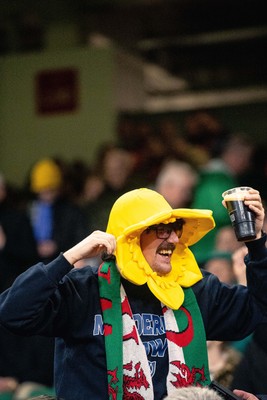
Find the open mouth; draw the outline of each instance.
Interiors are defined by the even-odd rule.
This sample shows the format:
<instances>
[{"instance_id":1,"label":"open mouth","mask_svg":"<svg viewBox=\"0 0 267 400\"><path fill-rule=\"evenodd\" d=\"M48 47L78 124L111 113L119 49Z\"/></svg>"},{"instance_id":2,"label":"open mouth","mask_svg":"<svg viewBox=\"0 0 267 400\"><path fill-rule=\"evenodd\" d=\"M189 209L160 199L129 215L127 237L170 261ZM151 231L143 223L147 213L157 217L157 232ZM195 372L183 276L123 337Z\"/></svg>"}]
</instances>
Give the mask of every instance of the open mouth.
<instances>
[{"instance_id":1,"label":"open mouth","mask_svg":"<svg viewBox=\"0 0 267 400\"><path fill-rule=\"evenodd\" d=\"M161 255L162 257L169 258L171 257L175 249L175 246L173 244L164 242L160 245L157 250L157 254Z\"/></svg>"},{"instance_id":2,"label":"open mouth","mask_svg":"<svg viewBox=\"0 0 267 400\"><path fill-rule=\"evenodd\" d=\"M157 253L162 256L167 257L171 257L173 252L173 250L169 249L162 249L157 252Z\"/></svg>"}]
</instances>

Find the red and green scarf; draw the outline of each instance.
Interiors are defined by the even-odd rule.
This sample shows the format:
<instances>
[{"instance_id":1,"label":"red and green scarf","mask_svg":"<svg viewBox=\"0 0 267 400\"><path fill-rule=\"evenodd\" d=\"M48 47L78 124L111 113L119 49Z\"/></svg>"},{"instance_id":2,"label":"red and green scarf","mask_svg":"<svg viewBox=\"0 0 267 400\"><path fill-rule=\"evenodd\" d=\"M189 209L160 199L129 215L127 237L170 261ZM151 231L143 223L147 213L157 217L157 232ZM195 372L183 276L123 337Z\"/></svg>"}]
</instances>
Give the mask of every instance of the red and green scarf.
<instances>
[{"instance_id":1,"label":"red and green scarf","mask_svg":"<svg viewBox=\"0 0 267 400\"><path fill-rule=\"evenodd\" d=\"M135 392L138 399L154 400L152 379L147 358L144 347L138 333L127 297L121 283L120 276L114 260L110 260L100 266L98 275L100 292L100 298L103 317L103 325L105 341L107 365L109 400L118 400L133 398ZM162 305L162 310L164 317L169 358L169 371L166 382L168 394L176 387L192 385L206 386L210 383L205 333L201 315L193 290L188 287L185 291L185 299L183 305L177 311Z\"/></svg>"}]
</instances>

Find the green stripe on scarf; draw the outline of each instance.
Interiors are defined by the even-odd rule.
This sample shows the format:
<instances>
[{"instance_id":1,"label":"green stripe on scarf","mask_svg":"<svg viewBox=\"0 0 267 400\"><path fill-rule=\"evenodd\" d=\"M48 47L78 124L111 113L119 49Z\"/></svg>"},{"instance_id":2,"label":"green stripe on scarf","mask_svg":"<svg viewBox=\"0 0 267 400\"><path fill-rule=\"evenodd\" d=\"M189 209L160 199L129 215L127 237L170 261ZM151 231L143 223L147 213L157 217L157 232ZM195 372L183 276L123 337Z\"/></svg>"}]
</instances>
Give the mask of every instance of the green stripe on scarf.
<instances>
[{"instance_id":1,"label":"green stripe on scarf","mask_svg":"<svg viewBox=\"0 0 267 400\"><path fill-rule=\"evenodd\" d=\"M122 332L122 328L120 288L120 276L113 260L102 264L99 270L99 280L100 296L104 325L104 334L108 376L108 382L109 398L118 400L122 399L123 393L123 372L122 339L123 334Z\"/></svg>"},{"instance_id":2,"label":"green stripe on scarf","mask_svg":"<svg viewBox=\"0 0 267 400\"><path fill-rule=\"evenodd\" d=\"M186 361L186 365L189 367L193 378L194 376L194 382L191 383L195 385L197 384L206 385L210 384L210 379L208 361L206 342L206 335L204 327L203 321L200 310L193 291L191 288L184 288L185 298L182 307L190 311L192 317L194 329L194 333L193 338L189 345L183 347L184 355ZM188 319L185 313L181 309L173 310L177 321L179 321L179 330L181 330L185 327L188 322ZM196 365L200 366L200 362L204 370L200 370ZM201 381L205 376L205 382Z\"/></svg>"}]
</instances>

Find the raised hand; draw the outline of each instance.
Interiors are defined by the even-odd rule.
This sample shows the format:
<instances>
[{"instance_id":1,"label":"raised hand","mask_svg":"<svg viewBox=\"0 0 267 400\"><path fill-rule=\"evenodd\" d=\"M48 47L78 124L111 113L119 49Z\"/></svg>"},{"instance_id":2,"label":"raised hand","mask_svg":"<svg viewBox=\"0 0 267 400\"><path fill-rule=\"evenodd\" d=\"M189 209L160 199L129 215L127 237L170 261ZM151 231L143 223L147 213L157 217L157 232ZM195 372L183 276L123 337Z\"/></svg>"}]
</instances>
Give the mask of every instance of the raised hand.
<instances>
[{"instance_id":1,"label":"raised hand","mask_svg":"<svg viewBox=\"0 0 267 400\"><path fill-rule=\"evenodd\" d=\"M93 232L88 236L80 242L70 249L63 253L64 257L73 265L75 264L75 267L81 267L82 264L76 264L77 262L87 258L95 257L103 252L110 254L114 253L116 246L116 240L114 236L108 233L98 230Z\"/></svg>"}]
</instances>

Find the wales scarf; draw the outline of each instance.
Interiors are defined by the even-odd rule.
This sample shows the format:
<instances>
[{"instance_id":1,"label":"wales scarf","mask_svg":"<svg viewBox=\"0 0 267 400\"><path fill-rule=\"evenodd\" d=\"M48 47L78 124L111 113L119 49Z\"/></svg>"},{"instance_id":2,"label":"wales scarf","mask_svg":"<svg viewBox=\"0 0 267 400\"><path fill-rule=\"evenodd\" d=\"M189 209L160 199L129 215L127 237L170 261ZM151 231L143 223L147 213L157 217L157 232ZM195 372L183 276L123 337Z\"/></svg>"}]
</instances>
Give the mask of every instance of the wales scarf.
<instances>
[{"instance_id":1,"label":"wales scarf","mask_svg":"<svg viewBox=\"0 0 267 400\"><path fill-rule=\"evenodd\" d=\"M109 260L100 266L98 275L101 305L103 317L103 328L105 341L109 398L111 400L134 399L154 400L153 384L145 349L139 336L125 291L121 284L120 276L114 260ZM199 385L204 386L210 383L208 367L205 332L201 315L192 288L184 289L185 297L183 305L177 310L172 310L162 304L162 311L165 325L169 359L169 371L166 381L167 392L170 393L176 387L192 385Z\"/></svg>"}]
</instances>

